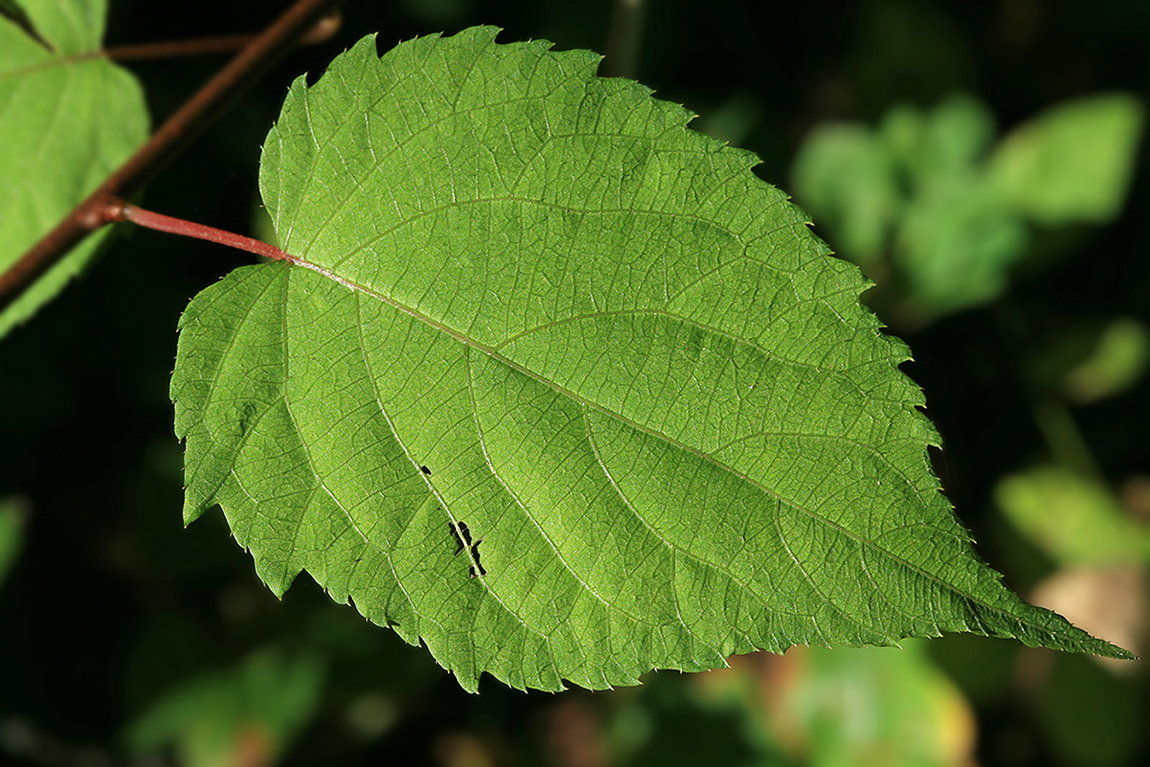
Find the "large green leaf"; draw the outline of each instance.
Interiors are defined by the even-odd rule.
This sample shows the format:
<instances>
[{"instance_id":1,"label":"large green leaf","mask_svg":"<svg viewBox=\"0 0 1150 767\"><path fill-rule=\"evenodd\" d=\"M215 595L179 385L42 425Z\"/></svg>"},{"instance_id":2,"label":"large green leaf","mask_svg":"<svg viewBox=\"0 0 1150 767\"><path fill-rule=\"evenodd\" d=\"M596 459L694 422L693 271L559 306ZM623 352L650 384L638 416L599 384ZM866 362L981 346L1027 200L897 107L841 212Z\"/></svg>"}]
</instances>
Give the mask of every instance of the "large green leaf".
<instances>
[{"instance_id":1,"label":"large green leaf","mask_svg":"<svg viewBox=\"0 0 1150 767\"><path fill-rule=\"evenodd\" d=\"M10 266L104 180L147 137L148 123L143 94L132 75L101 57L82 56L101 48L106 0L24 0L21 4L39 34L55 48L51 52L13 21L0 15L0 169L0 273ZM19 300L0 313L0 337L29 317L56 294L91 260L106 230L86 240L44 276Z\"/></svg>"},{"instance_id":2,"label":"large green leaf","mask_svg":"<svg viewBox=\"0 0 1150 767\"><path fill-rule=\"evenodd\" d=\"M260 184L281 245L298 260L240 268L195 298L184 315L172 388L178 436L186 438L186 521L218 502L263 579L278 595L306 568L333 597L427 648L472 691L484 671L514 686L559 690L567 680L591 689L630 683L653 667L695 670L721 666L729 654L801 644L890 644L906 636L972 631L1067 649L1123 655L1050 613L1021 602L978 560L927 465L925 450L938 439L921 412L922 393L895 368L908 354L856 300L864 285L855 266L828 257L797 208L749 171L756 158L686 129L691 114L630 81L594 77L598 57L586 51L552 52L546 42L496 45L491 27L403 43L380 59L369 37L340 57L313 88L298 79L264 147Z\"/></svg>"}]
</instances>

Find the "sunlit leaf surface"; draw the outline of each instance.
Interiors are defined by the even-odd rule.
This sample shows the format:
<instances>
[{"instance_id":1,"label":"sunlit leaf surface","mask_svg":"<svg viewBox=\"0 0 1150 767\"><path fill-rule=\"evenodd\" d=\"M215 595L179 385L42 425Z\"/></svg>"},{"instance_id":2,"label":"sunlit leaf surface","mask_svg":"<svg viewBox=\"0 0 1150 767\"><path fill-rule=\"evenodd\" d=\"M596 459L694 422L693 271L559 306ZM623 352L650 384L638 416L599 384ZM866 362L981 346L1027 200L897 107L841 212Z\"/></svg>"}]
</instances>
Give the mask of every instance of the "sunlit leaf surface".
<instances>
[{"instance_id":1,"label":"sunlit leaf surface","mask_svg":"<svg viewBox=\"0 0 1150 767\"><path fill-rule=\"evenodd\" d=\"M896 367L908 354L856 300L864 285L855 266L830 258L786 196L749 172L756 158L686 129L691 114L630 81L595 78L598 57L586 51L552 52L546 42L496 45L492 28L406 42L379 59L373 37L339 57L313 88L298 79L264 148L260 185L281 246L299 261L240 268L195 298L184 315L172 388L178 435L186 439L186 520L219 503L266 583L280 594L304 568L335 598L429 649L471 691L484 671L516 687L559 689L568 681L591 689L632 683L649 668L701 669L722 666L728 654L801 645L889 644L907 636L969 630L1062 648L1112 654L1120 651L1015 598L977 558L928 467L924 451L938 438L919 410L923 395Z\"/></svg>"}]
</instances>

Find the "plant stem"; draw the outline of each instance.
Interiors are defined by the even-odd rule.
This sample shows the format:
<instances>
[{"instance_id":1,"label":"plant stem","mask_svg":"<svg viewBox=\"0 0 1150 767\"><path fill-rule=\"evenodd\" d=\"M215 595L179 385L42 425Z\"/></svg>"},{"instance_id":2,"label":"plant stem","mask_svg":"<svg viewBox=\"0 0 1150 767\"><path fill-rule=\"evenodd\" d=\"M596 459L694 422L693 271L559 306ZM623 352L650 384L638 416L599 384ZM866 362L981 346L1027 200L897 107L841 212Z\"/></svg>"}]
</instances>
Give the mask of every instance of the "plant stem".
<instances>
[{"instance_id":1,"label":"plant stem","mask_svg":"<svg viewBox=\"0 0 1150 767\"><path fill-rule=\"evenodd\" d=\"M105 57L116 61L149 60L232 52L251 44L258 36L253 34L237 34L211 37L164 41L111 47L74 58ZM301 46L318 44L329 40L339 28L340 18L338 12L321 17L295 44Z\"/></svg>"},{"instance_id":2,"label":"plant stem","mask_svg":"<svg viewBox=\"0 0 1150 767\"><path fill-rule=\"evenodd\" d=\"M341 4L341 0L298 0L212 78L161 126L143 146L61 222L0 276L0 312L11 305L31 285L93 231L120 218L124 205L122 200L133 195L188 145L237 98L312 29L322 17L329 15Z\"/></svg>"},{"instance_id":3,"label":"plant stem","mask_svg":"<svg viewBox=\"0 0 1150 767\"><path fill-rule=\"evenodd\" d=\"M104 58L122 62L127 61L153 60L233 52L251 44L258 36L254 34L236 34L217 36L174 40L110 47L53 59L4 73L5 78L18 77L49 68L74 64L78 62ZM341 15L338 10L319 19L314 25L295 45L301 46L319 44L331 38L341 25Z\"/></svg>"},{"instance_id":4,"label":"plant stem","mask_svg":"<svg viewBox=\"0 0 1150 767\"><path fill-rule=\"evenodd\" d=\"M110 221L127 221L143 227L169 233L206 240L277 260L296 262L295 258L276 247L264 242L248 237L212 227L160 214L143 209L129 203L122 203L113 210Z\"/></svg>"}]
</instances>

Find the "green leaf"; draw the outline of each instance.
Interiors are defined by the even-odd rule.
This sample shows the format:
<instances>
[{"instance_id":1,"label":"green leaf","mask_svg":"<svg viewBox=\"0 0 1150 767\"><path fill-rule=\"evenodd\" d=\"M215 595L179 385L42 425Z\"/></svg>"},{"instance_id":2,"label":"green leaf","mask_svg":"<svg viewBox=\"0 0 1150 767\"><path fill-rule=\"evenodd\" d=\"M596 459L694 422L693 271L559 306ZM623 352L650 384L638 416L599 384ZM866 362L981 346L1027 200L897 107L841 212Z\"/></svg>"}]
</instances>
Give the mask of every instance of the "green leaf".
<instances>
[{"instance_id":1,"label":"green leaf","mask_svg":"<svg viewBox=\"0 0 1150 767\"><path fill-rule=\"evenodd\" d=\"M0 269L2 273L92 191L147 138L148 122L142 91L132 75L101 57L84 56L100 49L105 17L105 0L25 0L21 3L37 30L55 49L50 52L10 19L0 17L0 115L4 128L0 153ZM0 337L35 313L90 262L107 230L89 238L39 280L23 297L0 313Z\"/></svg>"},{"instance_id":2,"label":"green leaf","mask_svg":"<svg viewBox=\"0 0 1150 767\"><path fill-rule=\"evenodd\" d=\"M1064 389L1069 397L1076 402L1087 403L1120 393L1133 387L1144 374L1150 354L1150 337L1145 326L1136 320L1127 318L1119 318L1111 322L1099 332L1090 355L1069 371L1064 382Z\"/></svg>"},{"instance_id":3,"label":"green leaf","mask_svg":"<svg viewBox=\"0 0 1150 767\"><path fill-rule=\"evenodd\" d=\"M970 751L976 739L974 715L955 683L932 663L923 642L911 641L898 651L887 648L871 648L860 650L826 650L819 648L789 654L779 662L785 672L773 677L761 674L759 695L771 707L757 717L775 730L778 741L797 744L792 763L815 765L851 765L855 767L945 767L971 764Z\"/></svg>"},{"instance_id":4,"label":"green leaf","mask_svg":"<svg viewBox=\"0 0 1150 767\"><path fill-rule=\"evenodd\" d=\"M1135 163L1135 155L1142 130L1143 109L1137 98L1124 94L1106 94L1077 100L1054 108L1014 130L1000 145L991 161L991 173L1006 202L1038 223L1056 225L1081 221L1104 224L1121 210Z\"/></svg>"},{"instance_id":5,"label":"green leaf","mask_svg":"<svg viewBox=\"0 0 1150 767\"><path fill-rule=\"evenodd\" d=\"M1121 393L1136 385L1144 374L1150 358L1150 331L1138 320L1127 317L1118 317L1103 323L1086 322L1074 325L1053 337L1031 354L1027 362L1028 374L1037 386L1057 392L1061 396L1076 404L1092 403Z\"/></svg>"},{"instance_id":6,"label":"green leaf","mask_svg":"<svg viewBox=\"0 0 1150 767\"><path fill-rule=\"evenodd\" d=\"M946 98L928 112L906 105L895 106L884 115L879 133L891 157L915 184L929 184L939 177L968 174L982 158L994 138L995 128L993 117L981 102L967 95L955 94Z\"/></svg>"},{"instance_id":7,"label":"green leaf","mask_svg":"<svg viewBox=\"0 0 1150 767\"><path fill-rule=\"evenodd\" d=\"M1137 564L1150 561L1150 526L1132 516L1104 486L1067 469L1050 466L1008 476L1000 481L995 491L996 501L1007 517L1024 535L1060 564L1074 566L1099 566L1121 564Z\"/></svg>"},{"instance_id":8,"label":"green leaf","mask_svg":"<svg viewBox=\"0 0 1150 767\"><path fill-rule=\"evenodd\" d=\"M1018 216L1003 207L998 197L982 175L969 172L941 175L930 180L906 206L892 258L905 276L908 290L926 312L938 316L991 300L1001 292L1008 280L1008 270L1026 251L1029 239L1026 228Z\"/></svg>"},{"instance_id":9,"label":"green leaf","mask_svg":"<svg viewBox=\"0 0 1150 767\"><path fill-rule=\"evenodd\" d=\"M938 437L921 412L922 394L896 367L908 354L856 300L865 284L852 265L828 257L797 208L750 172L756 158L685 128L692 115L632 82L595 77L598 56L586 51L553 52L546 42L495 45L493 28L477 28L449 38L421 37L378 57L371 37L338 58L314 87L297 79L264 148L260 185L280 243L297 260L238 269L194 298L184 315L172 385L177 434L186 441L186 521L218 502L269 588L281 595L304 568L335 598L428 650L471 691L484 671L514 686L558 690L568 681L591 689L631 683L651 667L696 670L722 666L729 654L792 646L890 644L908 636L973 631L1071 650L1127 655L1012 595L977 558L928 467L925 451Z\"/></svg>"}]
</instances>

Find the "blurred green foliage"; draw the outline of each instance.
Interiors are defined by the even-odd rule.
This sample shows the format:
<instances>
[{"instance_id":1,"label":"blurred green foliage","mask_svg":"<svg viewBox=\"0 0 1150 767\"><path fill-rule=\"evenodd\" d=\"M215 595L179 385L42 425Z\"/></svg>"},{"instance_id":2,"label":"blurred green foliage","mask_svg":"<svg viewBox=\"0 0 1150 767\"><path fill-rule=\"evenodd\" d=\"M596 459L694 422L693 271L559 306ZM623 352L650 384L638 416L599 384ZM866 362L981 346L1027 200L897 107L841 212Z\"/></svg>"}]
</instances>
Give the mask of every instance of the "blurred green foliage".
<instances>
[{"instance_id":1,"label":"blurred green foliage","mask_svg":"<svg viewBox=\"0 0 1150 767\"><path fill-rule=\"evenodd\" d=\"M742 717L744 730L759 747L760 756L781 755L788 763L825 767L840 765L899 767L939 767L968 764L974 746L975 724L971 708L954 684L930 662L923 643L913 640L899 649L877 648L836 651L819 648L795 648L781 657L739 658L731 670L698 679L694 685L701 706L726 709Z\"/></svg>"},{"instance_id":2,"label":"blurred green foliage","mask_svg":"<svg viewBox=\"0 0 1150 767\"><path fill-rule=\"evenodd\" d=\"M1046 466L1003 477L996 488L996 498L1007 517L1025 536L1060 565L1091 565L1134 564L1150 562L1150 525L1133 518L1105 486L1064 467Z\"/></svg>"},{"instance_id":3,"label":"blurred green foliage","mask_svg":"<svg viewBox=\"0 0 1150 767\"><path fill-rule=\"evenodd\" d=\"M1123 94L1106 94L1082 98L1050 109L1013 130L996 148L989 162L989 172L994 187L1001 195L1002 204L1037 224L1055 226L1078 222L1105 223L1113 219L1124 202L1143 122L1143 109L1138 98Z\"/></svg>"},{"instance_id":4,"label":"blurred green foliage","mask_svg":"<svg viewBox=\"0 0 1150 767\"><path fill-rule=\"evenodd\" d=\"M994 299L1007 284L1010 268L1026 255L1030 239L1028 224L1048 227L1107 222L1118 213L1126 195L1142 125L1142 107L1136 98L1120 93L1086 98L1053 108L1018 127L995 145L995 120L984 104L967 95L950 96L929 111L901 104L888 110L876 129L857 123L827 124L812 131L797 154L792 174L796 199L809 210L837 251L860 265L880 287L878 310L897 324L913 326Z\"/></svg>"},{"instance_id":5,"label":"blurred green foliage","mask_svg":"<svg viewBox=\"0 0 1150 767\"><path fill-rule=\"evenodd\" d=\"M1144 324L1130 317L1119 317L1098 323L1085 323L1073 326L1030 351L1026 360L1027 374L1036 386L1050 388L1058 396L1074 404L1088 404L1121 394L1135 385L1144 373L1150 351L1150 337Z\"/></svg>"},{"instance_id":6,"label":"blurred green foliage","mask_svg":"<svg viewBox=\"0 0 1150 767\"><path fill-rule=\"evenodd\" d=\"M323 683L322 662L314 656L288 657L269 647L249 655L236 669L201 674L171 690L129 725L125 737L129 750L136 752L150 752L172 743L179 763L188 767L218 767L276 763L290 742L314 717Z\"/></svg>"}]
</instances>

